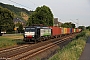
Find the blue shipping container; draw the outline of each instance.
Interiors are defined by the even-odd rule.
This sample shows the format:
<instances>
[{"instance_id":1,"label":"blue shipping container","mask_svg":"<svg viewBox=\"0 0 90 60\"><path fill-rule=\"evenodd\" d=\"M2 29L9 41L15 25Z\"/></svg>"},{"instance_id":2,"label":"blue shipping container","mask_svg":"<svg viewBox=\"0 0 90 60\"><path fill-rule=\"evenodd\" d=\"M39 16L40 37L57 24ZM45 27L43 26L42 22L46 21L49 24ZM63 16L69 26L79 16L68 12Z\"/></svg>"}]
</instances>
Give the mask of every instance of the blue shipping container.
<instances>
[{"instance_id":1,"label":"blue shipping container","mask_svg":"<svg viewBox=\"0 0 90 60\"><path fill-rule=\"evenodd\" d=\"M70 28L70 33L72 33L72 28Z\"/></svg>"}]
</instances>

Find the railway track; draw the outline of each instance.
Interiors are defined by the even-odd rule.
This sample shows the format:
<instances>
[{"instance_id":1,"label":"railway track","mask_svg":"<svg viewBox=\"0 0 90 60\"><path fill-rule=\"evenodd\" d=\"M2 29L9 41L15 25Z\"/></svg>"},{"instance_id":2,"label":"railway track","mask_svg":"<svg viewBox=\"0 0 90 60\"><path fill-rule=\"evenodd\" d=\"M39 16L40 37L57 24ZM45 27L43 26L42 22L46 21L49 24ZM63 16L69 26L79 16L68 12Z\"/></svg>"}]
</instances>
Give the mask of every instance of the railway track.
<instances>
[{"instance_id":1,"label":"railway track","mask_svg":"<svg viewBox=\"0 0 90 60\"><path fill-rule=\"evenodd\" d=\"M0 51L0 59L4 59L15 60L26 60L44 51L53 47L54 47L59 44L64 42L69 39L75 36L77 34L75 34L71 35L65 36L61 38L52 39L48 41L43 42L36 44L30 45L26 45L15 47L16 48L7 49Z\"/></svg>"}]
</instances>

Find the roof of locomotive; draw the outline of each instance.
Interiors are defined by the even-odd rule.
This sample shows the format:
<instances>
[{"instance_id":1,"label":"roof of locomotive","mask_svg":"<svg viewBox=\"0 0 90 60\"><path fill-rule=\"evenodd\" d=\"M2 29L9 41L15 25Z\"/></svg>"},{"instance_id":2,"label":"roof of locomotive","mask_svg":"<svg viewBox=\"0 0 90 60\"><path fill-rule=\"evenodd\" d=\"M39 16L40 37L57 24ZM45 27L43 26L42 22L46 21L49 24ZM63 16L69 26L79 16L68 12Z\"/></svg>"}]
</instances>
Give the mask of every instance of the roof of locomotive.
<instances>
[{"instance_id":1,"label":"roof of locomotive","mask_svg":"<svg viewBox=\"0 0 90 60\"><path fill-rule=\"evenodd\" d=\"M24 28L47 28L52 29L50 27L44 26L28 26Z\"/></svg>"}]
</instances>

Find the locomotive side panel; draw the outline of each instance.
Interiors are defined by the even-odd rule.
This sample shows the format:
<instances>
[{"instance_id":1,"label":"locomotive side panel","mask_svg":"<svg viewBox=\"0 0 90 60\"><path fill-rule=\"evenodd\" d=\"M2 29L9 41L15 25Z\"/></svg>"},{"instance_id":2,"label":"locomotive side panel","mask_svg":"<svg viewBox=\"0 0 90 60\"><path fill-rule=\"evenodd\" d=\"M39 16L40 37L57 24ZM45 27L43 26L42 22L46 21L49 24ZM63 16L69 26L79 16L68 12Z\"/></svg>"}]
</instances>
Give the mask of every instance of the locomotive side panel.
<instances>
[{"instance_id":1,"label":"locomotive side panel","mask_svg":"<svg viewBox=\"0 0 90 60\"><path fill-rule=\"evenodd\" d=\"M43 36L50 36L51 34L51 29L40 29L40 37Z\"/></svg>"}]
</instances>

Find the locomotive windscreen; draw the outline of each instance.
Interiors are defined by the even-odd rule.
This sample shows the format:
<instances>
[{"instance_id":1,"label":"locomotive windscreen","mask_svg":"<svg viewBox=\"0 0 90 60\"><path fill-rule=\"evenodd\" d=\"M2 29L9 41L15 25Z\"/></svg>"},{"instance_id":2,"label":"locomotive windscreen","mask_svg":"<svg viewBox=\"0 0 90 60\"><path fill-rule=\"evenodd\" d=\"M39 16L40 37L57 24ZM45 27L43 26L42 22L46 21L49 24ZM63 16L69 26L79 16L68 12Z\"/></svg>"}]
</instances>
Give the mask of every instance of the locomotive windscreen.
<instances>
[{"instance_id":1,"label":"locomotive windscreen","mask_svg":"<svg viewBox=\"0 0 90 60\"><path fill-rule=\"evenodd\" d=\"M25 32L35 32L35 28L25 28Z\"/></svg>"}]
</instances>

